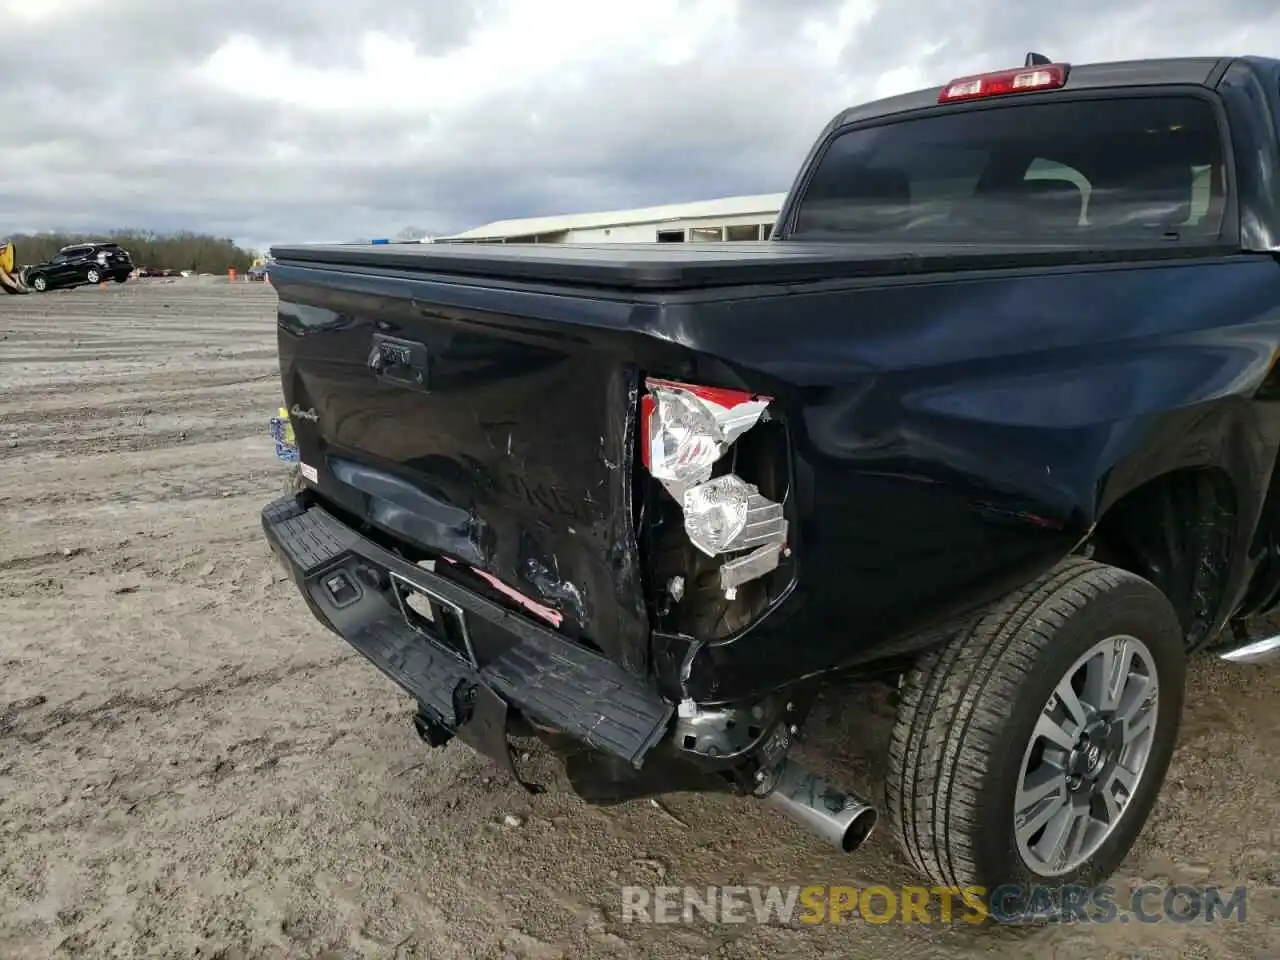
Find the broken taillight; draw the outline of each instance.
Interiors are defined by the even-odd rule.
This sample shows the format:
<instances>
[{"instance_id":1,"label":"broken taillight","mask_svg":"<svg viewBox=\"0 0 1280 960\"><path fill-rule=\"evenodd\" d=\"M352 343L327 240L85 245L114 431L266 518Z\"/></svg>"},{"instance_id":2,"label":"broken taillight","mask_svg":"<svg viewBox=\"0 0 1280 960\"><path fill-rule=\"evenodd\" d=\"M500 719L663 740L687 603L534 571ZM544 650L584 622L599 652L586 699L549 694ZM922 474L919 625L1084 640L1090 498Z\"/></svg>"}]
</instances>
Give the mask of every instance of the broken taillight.
<instances>
[{"instance_id":1,"label":"broken taillight","mask_svg":"<svg viewBox=\"0 0 1280 960\"><path fill-rule=\"evenodd\" d=\"M686 486L709 479L714 465L736 439L757 423L772 399L733 389L698 386L665 380L647 379L641 412L642 461L651 474L667 486L679 500Z\"/></svg>"},{"instance_id":2,"label":"broken taillight","mask_svg":"<svg viewBox=\"0 0 1280 960\"><path fill-rule=\"evenodd\" d=\"M759 422L773 399L744 391L688 384L669 380L647 379L641 406L641 458L644 465L682 507L686 535L697 549L709 556L753 551L747 564L738 556L721 568L721 582L727 594L732 597L737 585L773 570L786 540L787 527L782 505L762 496L755 485L731 473L713 477L713 468L737 439Z\"/></svg>"}]
</instances>

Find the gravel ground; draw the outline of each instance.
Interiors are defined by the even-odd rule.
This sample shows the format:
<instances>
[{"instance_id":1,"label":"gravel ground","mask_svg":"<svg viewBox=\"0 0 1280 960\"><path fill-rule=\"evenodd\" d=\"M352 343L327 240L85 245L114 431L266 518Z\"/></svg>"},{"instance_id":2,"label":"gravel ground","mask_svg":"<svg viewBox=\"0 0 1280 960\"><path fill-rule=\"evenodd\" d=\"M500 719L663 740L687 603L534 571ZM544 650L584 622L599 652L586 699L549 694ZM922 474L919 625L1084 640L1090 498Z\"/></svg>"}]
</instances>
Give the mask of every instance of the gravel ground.
<instances>
[{"instance_id":1,"label":"gravel ground","mask_svg":"<svg viewBox=\"0 0 1280 960\"><path fill-rule=\"evenodd\" d=\"M808 928L761 924L658 926L621 923L620 885L737 883L910 884L916 882L881 833L855 856L835 854L758 803L684 795L605 810L586 807L569 794L558 766L534 747L533 766L551 790L530 798L460 743L429 752L410 731L408 699L312 620L262 542L257 511L280 489L285 468L273 458L265 423L278 404L271 287L192 282L147 282L0 301L0 957L596 957L841 958L1041 956L1059 958L1280 956L1280 673L1203 661L1194 670L1181 741L1166 790L1140 843L1113 882L1250 885L1246 922L1079 925L1032 930L864 923ZM853 711L825 704L810 752L819 765L851 769L854 786L877 797L889 710L860 696Z\"/></svg>"}]
</instances>

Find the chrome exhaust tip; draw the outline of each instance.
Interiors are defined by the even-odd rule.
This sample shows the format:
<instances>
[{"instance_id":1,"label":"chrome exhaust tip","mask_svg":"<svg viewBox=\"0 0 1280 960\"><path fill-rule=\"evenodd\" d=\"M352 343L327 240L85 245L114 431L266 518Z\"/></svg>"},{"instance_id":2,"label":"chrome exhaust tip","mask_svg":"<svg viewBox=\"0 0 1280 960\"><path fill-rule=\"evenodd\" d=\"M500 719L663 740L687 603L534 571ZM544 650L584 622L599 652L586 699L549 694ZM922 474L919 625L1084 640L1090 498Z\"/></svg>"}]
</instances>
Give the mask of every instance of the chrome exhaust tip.
<instances>
[{"instance_id":1,"label":"chrome exhaust tip","mask_svg":"<svg viewBox=\"0 0 1280 960\"><path fill-rule=\"evenodd\" d=\"M871 836L879 817L874 807L788 759L784 761L771 790L762 798L832 845L850 853L856 850Z\"/></svg>"},{"instance_id":2,"label":"chrome exhaust tip","mask_svg":"<svg viewBox=\"0 0 1280 960\"><path fill-rule=\"evenodd\" d=\"M1220 654L1220 659L1228 662L1244 664L1256 664L1267 663L1280 660L1280 635L1277 635L1253 641Z\"/></svg>"}]
</instances>

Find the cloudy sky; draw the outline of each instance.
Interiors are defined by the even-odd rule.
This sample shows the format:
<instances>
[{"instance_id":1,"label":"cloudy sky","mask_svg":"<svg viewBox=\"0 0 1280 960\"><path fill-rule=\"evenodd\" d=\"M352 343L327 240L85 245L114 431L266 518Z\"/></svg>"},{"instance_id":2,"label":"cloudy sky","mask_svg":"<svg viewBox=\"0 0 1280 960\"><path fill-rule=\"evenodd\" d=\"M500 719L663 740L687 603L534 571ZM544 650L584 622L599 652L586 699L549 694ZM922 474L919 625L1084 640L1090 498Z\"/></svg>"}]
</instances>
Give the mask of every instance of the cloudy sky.
<instances>
[{"instance_id":1,"label":"cloudy sky","mask_svg":"<svg viewBox=\"0 0 1280 960\"><path fill-rule=\"evenodd\" d=\"M349 239L394 234L410 224L443 234L492 220L785 190L810 142L830 115L850 104L979 71L1019 65L1028 48L1074 62L1166 55L1280 52L1279 0L771 0L0 0L0 156L0 235L46 229L101 230L117 226L208 231L260 247L276 241Z\"/></svg>"}]
</instances>

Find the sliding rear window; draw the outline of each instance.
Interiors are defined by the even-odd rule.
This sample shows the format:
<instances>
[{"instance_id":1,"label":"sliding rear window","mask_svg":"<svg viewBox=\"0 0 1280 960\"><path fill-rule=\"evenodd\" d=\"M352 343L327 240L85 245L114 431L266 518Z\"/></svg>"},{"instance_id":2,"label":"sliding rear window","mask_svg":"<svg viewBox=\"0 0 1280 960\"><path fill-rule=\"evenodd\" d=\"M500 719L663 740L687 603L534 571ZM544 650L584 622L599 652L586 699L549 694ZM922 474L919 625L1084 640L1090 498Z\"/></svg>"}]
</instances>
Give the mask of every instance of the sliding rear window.
<instances>
[{"instance_id":1,"label":"sliding rear window","mask_svg":"<svg viewBox=\"0 0 1280 960\"><path fill-rule=\"evenodd\" d=\"M1006 106L963 110L851 130L836 137L823 155L798 208L793 237L842 240L911 239L977 242L1019 240L1061 243L1122 242L1127 239L1202 240L1218 236L1226 207L1224 157L1216 115L1209 101L1191 96L1165 95L1063 102L1024 101Z\"/></svg>"}]
</instances>

